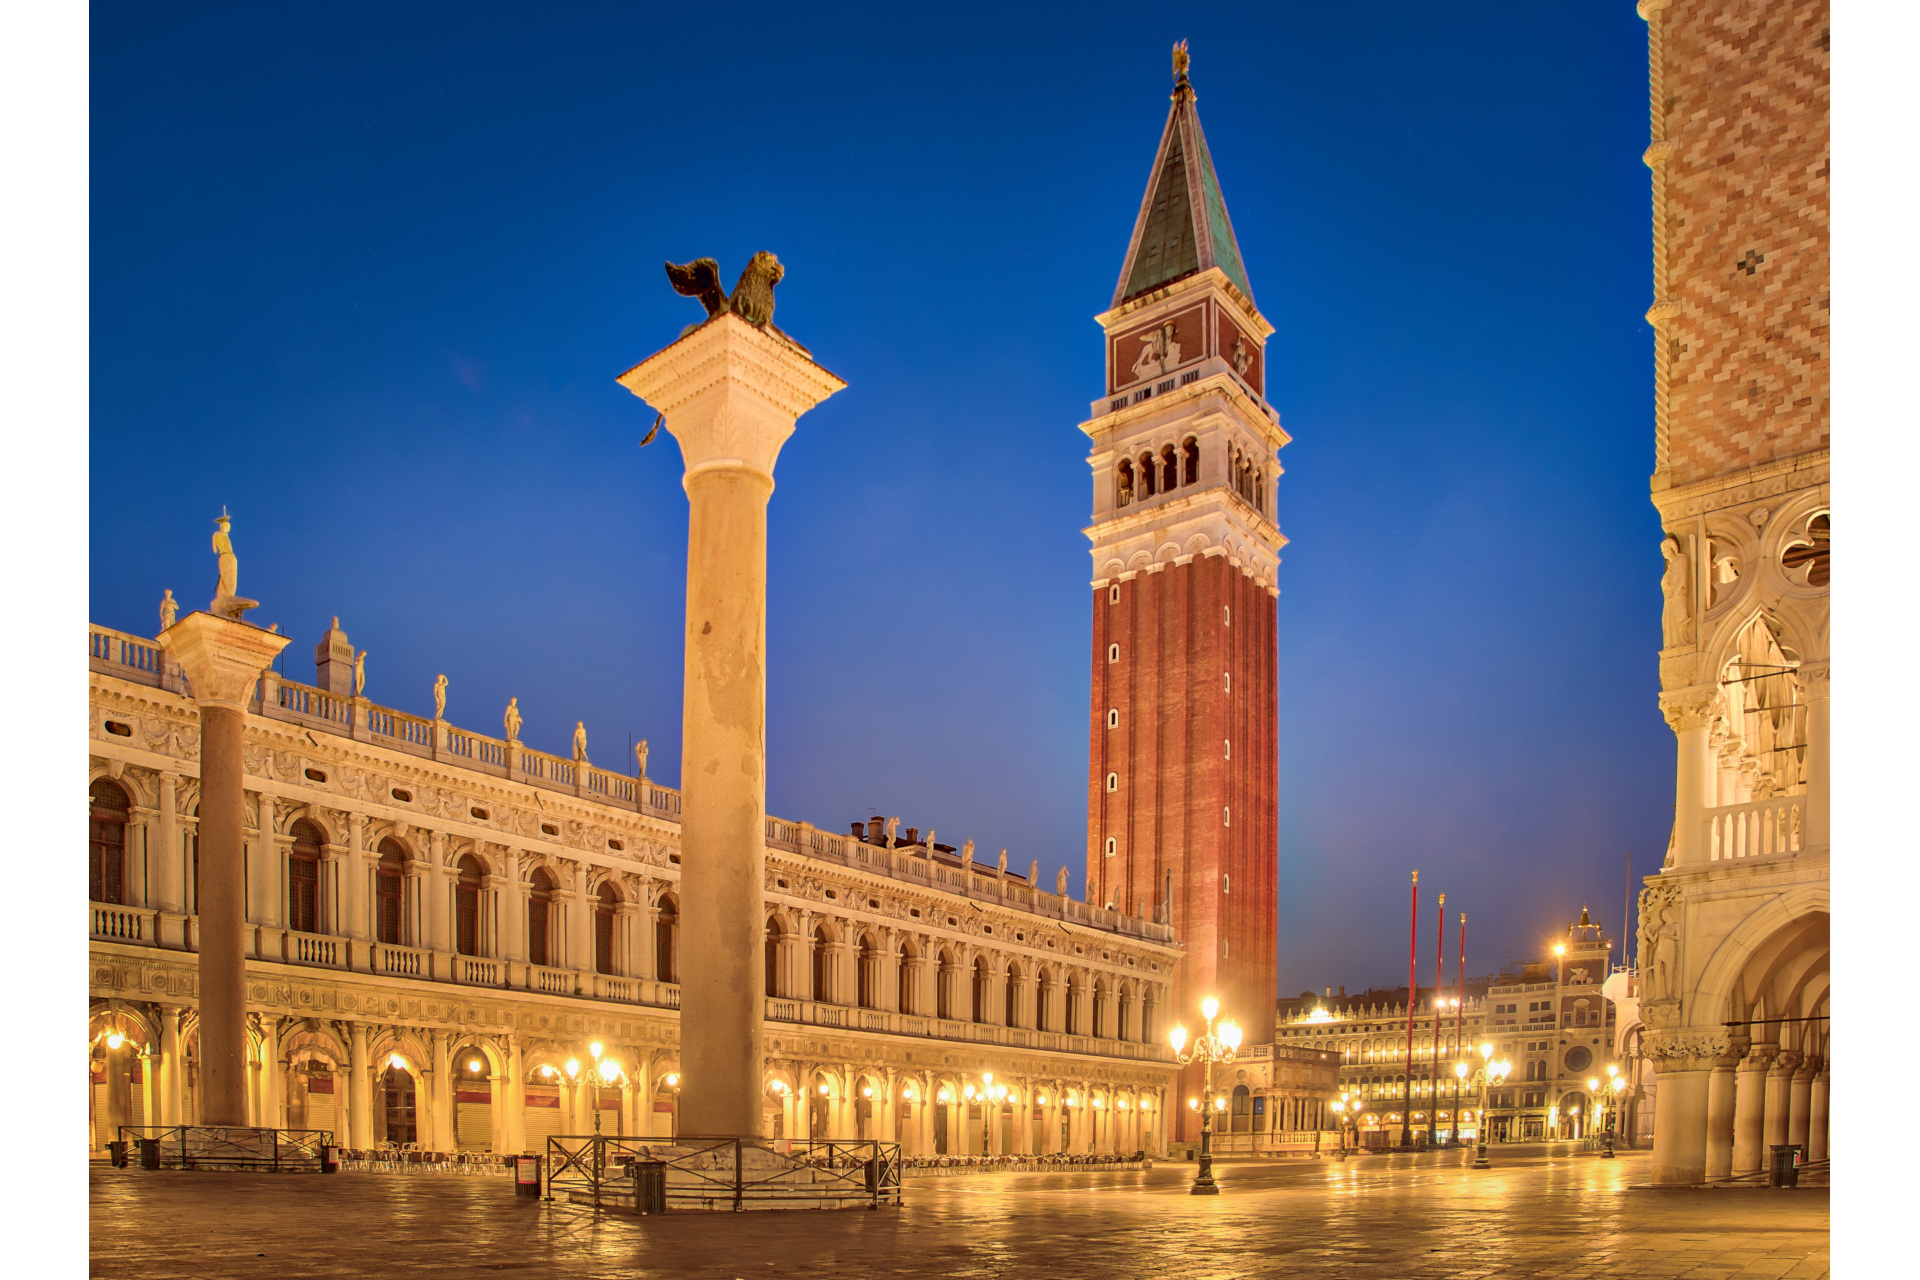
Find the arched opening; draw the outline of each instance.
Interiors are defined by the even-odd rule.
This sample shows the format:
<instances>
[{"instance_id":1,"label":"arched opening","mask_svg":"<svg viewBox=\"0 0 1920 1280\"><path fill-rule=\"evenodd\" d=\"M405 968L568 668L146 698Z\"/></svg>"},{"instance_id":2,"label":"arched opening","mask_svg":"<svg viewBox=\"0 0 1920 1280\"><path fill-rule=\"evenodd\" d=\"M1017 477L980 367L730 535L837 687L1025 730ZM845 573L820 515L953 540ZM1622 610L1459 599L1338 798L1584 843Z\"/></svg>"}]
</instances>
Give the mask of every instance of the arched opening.
<instances>
[{"instance_id":1,"label":"arched opening","mask_svg":"<svg viewBox=\"0 0 1920 1280\"><path fill-rule=\"evenodd\" d=\"M381 1118L383 1123L385 1141L396 1146L409 1146L417 1143L416 1106L416 1092L413 1078L409 1072L390 1063L381 1078L382 1102Z\"/></svg>"},{"instance_id":2,"label":"arched opening","mask_svg":"<svg viewBox=\"0 0 1920 1280\"><path fill-rule=\"evenodd\" d=\"M299 1130L334 1130L337 1138L344 1137L340 1105L345 1102L337 1088L339 1067L335 1062L313 1050L299 1050L289 1065L286 1088L287 1128Z\"/></svg>"},{"instance_id":3,"label":"arched opening","mask_svg":"<svg viewBox=\"0 0 1920 1280\"><path fill-rule=\"evenodd\" d=\"M544 868L535 868L529 879L528 908L528 956L531 963L546 967L552 963L550 942L554 886L552 878Z\"/></svg>"},{"instance_id":4,"label":"arched opening","mask_svg":"<svg viewBox=\"0 0 1920 1280\"><path fill-rule=\"evenodd\" d=\"M1131 1039L1130 1015L1131 1011L1131 993L1122 989L1116 1007L1115 1038L1122 1041Z\"/></svg>"},{"instance_id":5,"label":"arched opening","mask_svg":"<svg viewBox=\"0 0 1920 1280\"><path fill-rule=\"evenodd\" d=\"M1138 479L1142 497L1152 497L1158 492L1157 475L1154 457L1150 452L1140 456Z\"/></svg>"},{"instance_id":6,"label":"arched opening","mask_svg":"<svg viewBox=\"0 0 1920 1280\"><path fill-rule=\"evenodd\" d=\"M616 974L615 939L615 927L621 902L618 892L610 882L604 882L599 886L595 907L594 933L595 939L595 969L599 974L612 975Z\"/></svg>"},{"instance_id":7,"label":"arched opening","mask_svg":"<svg viewBox=\"0 0 1920 1280\"><path fill-rule=\"evenodd\" d=\"M1104 1037L1108 1030L1107 1008L1109 1001L1109 993L1105 979L1098 979L1094 985L1093 994L1091 1034L1097 1037Z\"/></svg>"},{"instance_id":8,"label":"arched opening","mask_svg":"<svg viewBox=\"0 0 1920 1280\"><path fill-rule=\"evenodd\" d=\"M667 983L677 983L677 946L678 920L677 905L671 897L663 897L659 904L655 925L656 976L659 981Z\"/></svg>"},{"instance_id":9,"label":"arched opening","mask_svg":"<svg viewBox=\"0 0 1920 1280\"><path fill-rule=\"evenodd\" d=\"M764 944L765 984L765 994L769 997L780 997L786 994L780 981L780 962L784 931L778 919L770 916L767 921Z\"/></svg>"},{"instance_id":10,"label":"arched opening","mask_svg":"<svg viewBox=\"0 0 1920 1280\"><path fill-rule=\"evenodd\" d=\"M1198 482L1200 451L1196 437L1187 437L1182 446L1183 484L1190 485Z\"/></svg>"},{"instance_id":11,"label":"arched opening","mask_svg":"<svg viewBox=\"0 0 1920 1280\"><path fill-rule=\"evenodd\" d=\"M1083 984L1077 975L1069 977L1067 988L1065 1032L1069 1034L1078 1034L1082 1032L1083 998Z\"/></svg>"},{"instance_id":12,"label":"arched opening","mask_svg":"<svg viewBox=\"0 0 1920 1280\"><path fill-rule=\"evenodd\" d=\"M1008 964L1004 990L1005 1026L1016 1027L1021 1025L1019 1018L1021 970L1016 962Z\"/></svg>"},{"instance_id":13,"label":"arched opening","mask_svg":"<svg viewBox=\"0 0 1920 1280\"><path fill-rule=\"evenodd\" d=\"M831 966L831 935L824 924L816 926L811 950L812 998L816 1003L830 1003L832 999Z\"/></svg>"},{"instance_id":14,"label":"arched opening","mask_svg":"<svg viewBox=\"0 0 1920 1280\"><path fill-rule=\"evenodd\" d=\"M459 954L473 956L481 955L481 934L480 903L483 873L479 863L472 855L462 855L456 865L455 902L456 949Z\"/></svg>"},{"instance_id":15,"label":"arched opening","mask_svg":"<svg viewBox=\"0 0 1920 1280\"><path fill-rule=\"evenodd\" d=\"M130 801L126 792L113 781L101 779L92 784L90 792L89 853L89 888L92 901L119 905L125 905L125 850Z\"/></svg>"},{"instance_id":16,"label":"arched opening","mask_svg":"<svg viewBox=\"0 0 1920 1280\"><path fill-rule=\"evenodd\" d=\"M319 871L323 834L309 821L301 820L294 823L291 831L292 843L288 855L288 927L296 932L315 933L320 932L319 907Z\"/></svg>"},{"instance_id":17,"label":"arched opening","mask_svg":"<svg viewBox=\"0 0 1920 1280\"><path fill-rule=\"evenodd\" d=\"M382 839L377 846L378 858L375 875L375 894L376 938L381 944L404 945L403 912L405 873L405 852L393 839Z\"/></svg>"},{"instance_id":18,"label":"arched opening","mask_svg":"<svg viewBox=\"0 0 1920 1280\"><path fill-rule=\"evenodd\" d=\"M1235 1084L1231 1094L1229 1112L1229 1132L1235 1134L1252 1132L1252 1100L1249 1088L1244 1084Z\"/></svg>"},{"instance_id":19,"label":"arched opening","mask_svg":"<svg viewBox=\"0 0 1920 1280\"><path fill-rule=\"evenodd\" d=\"M1173 446L1169 444L1163 448L1161 455L1162 492L1170 492L1179 485L1179 467L1177 454Z\"/></svg>"},{"instance_id":20,"label":"arched opening","mask_svg":"<svg viewBox=\"0 0 1920 1280\"><path fill-rule=\"evenodd\" d=\"M936 983L936 1016L941 1019L951 1020L953 1016L953 987L955 979L955 966L951 953L943 948L939 956Z\"/></svg>"},{"instance_id":21,"label":"arched opening","mask_svg":"<svg viewBox=\"0 0 1920 1280\"><path fill-rule=\"evenodd\" d=\"M455 1138L457 1149L465 1151L489 1151L493 1144L493 1085L489 1060L479 1047L469 1044L458 1049L451 1058L454 1074Z\"/></svg>"},{"instance_id":22,"label":"arched opening","mask_svg":"<svg viewBox=\"0 0 1920 1280\"><path fill-rule=\"evenodd\" d=\"M986 958L982 956L976 958L973 968L972 994L973 1000L972 1020L976 1023L985 1023L990 987L990 971Z\"/></svg>"},{"instance_id":23,"label":"arched opening","mask_svg":"<svg viewBox=\"0 0 1920 1280\"><path fill-rule=\"evenodd\" d=\"M1123 458L1118 465L1116 473L1116 494L1115 501L1117 507L1124 507L1130 504L1134 495L1134 479L1132 462Z\"/></svg>"},{"instance_id":24,"label":"arched opening","mask_svg":"<svg viewBox=\"0 0 1920 1280\"><path fill-rule=\"evenodd\" d=\"M903 940L896 961L897 985L897 1002L899 1011L904 1014L917 1014L914 978L917 965L918 954L912 940Z\"/></svg>"},{"instance_id":25,"label":"arched opening","mask_svg":"<svg viewBox=\"0 0 1920 1280\"><path fill-rule=\"evenodd\" d=\"M862 934L858 946L857 1001L860 1008L877 1008L876 988L877 966L877 950L870 935Z\"/></svg>"}]
</instances>

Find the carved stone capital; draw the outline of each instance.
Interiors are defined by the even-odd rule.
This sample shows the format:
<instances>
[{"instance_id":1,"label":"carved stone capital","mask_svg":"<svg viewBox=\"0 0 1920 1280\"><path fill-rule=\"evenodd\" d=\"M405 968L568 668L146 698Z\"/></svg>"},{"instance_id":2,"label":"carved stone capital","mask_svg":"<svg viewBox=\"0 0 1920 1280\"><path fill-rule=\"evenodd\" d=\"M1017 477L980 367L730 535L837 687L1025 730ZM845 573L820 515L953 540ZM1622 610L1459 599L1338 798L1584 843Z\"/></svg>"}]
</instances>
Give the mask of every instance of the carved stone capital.
<instances>
[{"instance_id":1,"label":"carved stone capital","mask_svg":"<svg viewBox=\"0 0 1920 1280\"><path fill-rule=\"evenodd\" d=\"M1729 1053L1731 1037L1724 1031L1688 1029L1665 1029L1651 1032L1646 1039L1644 1054L1653 1064L1657 1073L1710 1069L1716 1061Z\"/></svg>"},{"instance_id":2,"label":"carved stone capital","mask_svg":"<svg viewBox=\"0 0 1920 1280\"><path fill-rule=\"evenodd\" d=\"M260 676L289 641L288 637L243 622L217 617L210 613L195 610L162 632L157 641L187 674L196 704L220 707L244 713Z\"/></svg>"},{"instance_id":3,"label":"carved stone capital","mask_svg":"<svg viewBox=\"0 0 1920 1280\"><path fill-rule=\"evenodd\" d=\"M1651 22L1653 16L1666 8L1671 0L1638 0L1636 7L1636 12L1643 20Z\"/></svg>"},{"instance_id":4,"label":"carved stone capital","mask_svg":"<svg viewBox=\"0 0 1920 1280\"><path fill-rule=\"evenodd\" d=\"M1654 301L1645 314L1646 321L1657 329L1666 324L1679 310L1677 302L1665 299Z\"/></svg>"},{"instance_id":5,"label":"carved stone capital","mask_svg":"<svg viewBox=\"0 0 1920 1280\"><path fill-rule=\"evenodd\" d=\"M748 470L771 480L777 453L794 430L797 417L847 385L844 381L813 362L801 349L731 313L717 316L616 379L666 416L667 429L680 442L688 483L704 470Z\"/></svg>"},{"instance_id":6,"label":"carved stone capital","mask_svg":"<svg viewBox=\"0 0 1920 1280\"><path fill-rule=\"evenodd\" d=\"M1716 686L1696 686L1690 688L1661 693L1659 701L1663 715L1674 732L1679 733L1708 728L1720 709L1722 695Z\"/></svg>"},{"instance_id":7,"label":"carved stone capital","mask_svg":"<svg viewBox=\"0 0 1920 1280\"><path fill-rule=\"evenodd\" d=\"M1826 701L1830 699L1830 665L1826 662L1802 664L1797 673L1798 679L1807 702Z\"/></svg>"}]
</instances>

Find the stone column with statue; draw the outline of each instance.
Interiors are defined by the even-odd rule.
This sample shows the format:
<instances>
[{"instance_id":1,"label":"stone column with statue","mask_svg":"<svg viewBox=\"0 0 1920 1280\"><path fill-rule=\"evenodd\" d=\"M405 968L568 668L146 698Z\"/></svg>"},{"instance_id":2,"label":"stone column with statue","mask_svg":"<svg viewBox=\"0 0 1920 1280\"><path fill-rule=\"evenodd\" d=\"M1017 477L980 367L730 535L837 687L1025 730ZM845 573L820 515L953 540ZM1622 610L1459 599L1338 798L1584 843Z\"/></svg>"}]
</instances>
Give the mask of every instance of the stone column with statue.
<instances>
[{"instance_id":1,"label":"stone column with statue","mask_svg":"<svg viewBox=\"0 0 1920 1280\"><path fill-rule=\"evenodd\" d=\"M669 346L619 377L620 383L653 407L681 447L689 522L683 713L681 914L684 936L703 940L704 959L681 973L682 1046L679 1130L691 1136L760 1137L764 996L762 901L765 835L766 515L776 459L799 416L846 385L771 324L774 288L784 271L772 253L755 254L730 296L720 290L717 264L709 258L667 270L676 291L700 298L709 314Z\"/></svg>"},{"instance_id":2,"label":"stone column with statue","mask_svg":"<svg viewBox=\"0 0 1920 1280\"><path fill-rule=\"evenodd\" d=\"M287 638L241 620L257 603L237 596L237 560L231 543L231 518L223 508L212 543L218 564L218 587L208 609L179 618L161 632L157 641L188 678L198 714L200 795L198 825L199 1123L240 1127L248 1124L248 1044L245 1020L244 791L243 749L246 710L261 676L287 643Z\"/></svg>"}]
</instances>

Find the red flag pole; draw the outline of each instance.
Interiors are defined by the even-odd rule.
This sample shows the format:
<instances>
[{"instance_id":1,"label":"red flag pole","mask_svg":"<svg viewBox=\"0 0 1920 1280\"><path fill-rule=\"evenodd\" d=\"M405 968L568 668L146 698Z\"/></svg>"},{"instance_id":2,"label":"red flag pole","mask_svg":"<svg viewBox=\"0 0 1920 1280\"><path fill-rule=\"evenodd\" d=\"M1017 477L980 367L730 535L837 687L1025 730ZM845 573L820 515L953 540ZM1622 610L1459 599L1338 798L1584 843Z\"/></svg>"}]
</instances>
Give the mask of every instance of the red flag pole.
<instances>
[{"instance_id":1,"label":"red flag pole","mask_svg":"<svg viewBox=\"0 0 1920 1280\"><path fill-rule=\"evenodd\" d=\"M1439 1058L1441 1042L1441 1027L1443 1016L1440 993L1444 984L1444 914L1445 894L1441 893L1437 895L1438 907L1436 930L1436 979L1433 1001L1433 1044L1430 1068L1430 1096L1427 1110L1428 1124L1428 1148L1433 1148L1437 1138L1437 1106L1439 1095Z\"/></svg>"},{"instance_id":2,"label":"red flag pole","mask_svg":"<svg viewBox=\"0 0 1920 1280\"><path fill-rule=\"evenodd\" d=\"M1471 1055L1464 1041L1464 968L1466 915L1463 911L1459 917L1459 951L1456 974L1457 984L1456 1045L1463 1061L1471 1062ZM1458 1111L1461 1078L1456 1074L1454 1092L1452 1143L1457 1146L1459 1138Z\"/></svg>"},{"instance_id":3,"label":"red flag pole","mask_svg":"<svg viewBox=\"0 0 1920 1280\"><path fill-rule=\"evenodd\" d=\"M1418 904L1418 869L1412 872L1409 950L1409 985L1407 1031L1405 1057L1405 1082L1403 1090L1402 1133L1401 1148L1406 1149L1412 1147L1411 1116L1412 1055L1417 984L1416 960Z\"/></svg>"}]
</instances>

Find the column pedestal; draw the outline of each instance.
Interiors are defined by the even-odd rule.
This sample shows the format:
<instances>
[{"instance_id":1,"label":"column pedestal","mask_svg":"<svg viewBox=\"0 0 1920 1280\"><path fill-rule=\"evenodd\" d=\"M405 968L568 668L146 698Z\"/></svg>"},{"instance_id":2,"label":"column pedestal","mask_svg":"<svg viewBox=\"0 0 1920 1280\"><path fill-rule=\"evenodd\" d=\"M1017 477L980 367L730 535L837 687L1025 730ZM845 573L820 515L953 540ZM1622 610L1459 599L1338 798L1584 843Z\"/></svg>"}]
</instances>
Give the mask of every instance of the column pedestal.
<instances>
[{"instance_id":1,"label":"column pedestal","mask_svg":"<svg viewBox=\"0 0 1920 1280\"><path fill-rule=\"evenodd\" d=\"M704 962L685 966L681 978L681 1133L701 1136L758 1138L764 1053L763 874L765 842L765 629L766 513L777 455L801 414L846 385L795 347L733 315L723 313L620 377L620 383L661 411L681 447L690 509L683 712L681 921L685 938L701 940Z\"/></svg>"},{"instance_id":2,"label":"column pedestal","mask_svg":"<svg viewBox=\"0 0 1920 1280\"><path fill-rule=\"evenodd\" d=\"M242 1126L249 1123L247 1049L245 1020L244 771L242 756L246 711L260 674L289 642L286 636L196 610L162 632L158 642L184 670L190 682L199 716L200 754L198 937L199 1066L197 1098L200 1124Z\"/></svg>"}]
</instances>

